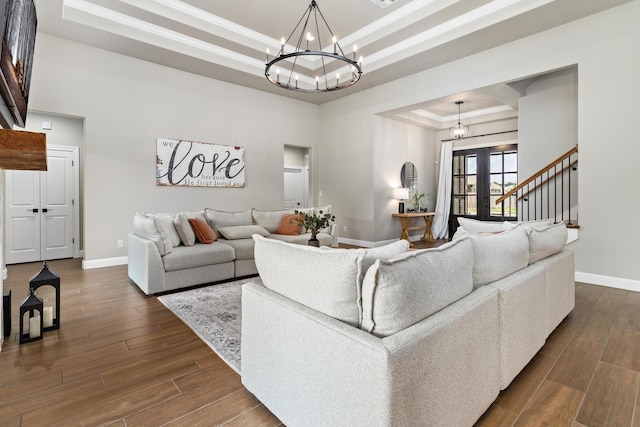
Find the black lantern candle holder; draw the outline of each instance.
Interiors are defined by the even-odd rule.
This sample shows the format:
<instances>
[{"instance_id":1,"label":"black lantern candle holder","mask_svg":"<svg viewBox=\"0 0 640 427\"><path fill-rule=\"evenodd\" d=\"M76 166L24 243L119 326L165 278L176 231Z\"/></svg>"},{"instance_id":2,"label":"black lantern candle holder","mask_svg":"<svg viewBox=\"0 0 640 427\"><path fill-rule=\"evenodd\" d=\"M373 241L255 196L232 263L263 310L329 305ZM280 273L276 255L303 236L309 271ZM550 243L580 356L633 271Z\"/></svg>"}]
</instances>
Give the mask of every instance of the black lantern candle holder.
<instances>
[{"instance_id":1,"label":"black lantern candle holder","mask_svg":"<svg viewBox=\"0 0 640 427\"><path fill-rule=\"evenodd\" d=\"M22 303L20 307L20 327L19 331L20 341L19 339L20 344L26 343L43 339L43 300L36 295L36 291L31 287L28 296ZM25 329L24 316L27 312L29 316L29 332L25 334Z\"/></svg>"},{"instance_id":2,"label":"black lantern candle holder","mask_svg":"<svg viewBox=\"0 0 640 427\"><path fill-rule=\"evenodd\" d=\"M54 288L55 292L55 318L52 312L53 307L45 307L43 320L44 324L44 331L59 329L60 325L60 277L49 269L45 260L42 270L30 279L29 284L30 288L36 291L43 286L50 286Z\"/></svg>"}]
</instances>

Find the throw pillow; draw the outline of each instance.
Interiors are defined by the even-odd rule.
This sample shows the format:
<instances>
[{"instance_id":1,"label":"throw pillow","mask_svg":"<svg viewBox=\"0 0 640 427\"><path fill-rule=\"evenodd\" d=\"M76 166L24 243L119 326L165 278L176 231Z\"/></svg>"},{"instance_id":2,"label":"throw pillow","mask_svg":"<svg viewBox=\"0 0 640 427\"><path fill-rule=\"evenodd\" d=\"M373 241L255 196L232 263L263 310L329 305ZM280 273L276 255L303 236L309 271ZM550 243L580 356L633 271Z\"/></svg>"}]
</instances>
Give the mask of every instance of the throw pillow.
<instances>
[{"instance_id":1,"label":"throw pillow","mask_svg":"<svg viewBox=\"0 0 640 427\"><path fill-rule=\"evenodd\" d=\"M216 232L219 228L232 226L249 225L253 225L252 211L236 212L227 212L206 208L205 209L205 216L210 227Z\"/></svg>"},{"instance_id":2,"label":"throw pillow","mask_svg":"<svg viewBox=\"0 0 640 427\"><path fill-rule=\"evenodd\" d=\"M209 244L217 240L217 236L213 230L205 223L201 219L197 218L189 218L188 220L194 232L197 239L200 243Z\"/></svg>"},{"instance_id":3,"label":"throw pillow","mask_svg":"<svg viewBox=\"0 0 640 427\"><path fill-rule=\"evenodd\" d=\"M503 278L513 273L526 267L529 261L529 241L526 233L522 225L518 225L512 229L499 234L474 234L467 236L473 244L474 251L473 274L473 283L475 287L481 286Z\"/></svg>"},{"instance_id":4,"label":"throw pillow","mask_svg":"<svg viewBox=\"0 0 640 427\"><path fill-rule=\"evenodd\" d=\"M159 229L155 219L142 213L136 213L134 216L133 225L135 234L139 236L150 240L154 242L161 256L163 256L171 252L172 246L170 241L166 241Z\"/></svg>"},{"instance_id":5,"label":"throw pillow","mask_svg":"<svg viewBox=\"0 0 640 427\"><path fill-rule=\"evenodd\" d=\"M289 235L296 235L300 234L303 225L299 222L300 216L299 214L283 214L278 227L274 232L274 234Z\"/></svg>"},{"instance_id":6,"label":"throw pillow","mask_svg":"<svg viewBox=\"0 0 640 427\"><path fill-rule=\"evenodd\" d=\"M362 276L361 263L364 254L351 250L342 249L329 250L298 244L292 244L254 235L255 244L254 253L256 267L265 287L297 302L358 328L360 317L358 298L358 288Z\"/></svg>"},{"instance_id":7,"label":"throw pillow","mask_svg":"<svg viewBox=\"0 0 640 427\"><path fill-rule=\"evenodd\" d=\"M266 229L259 225L243 225L241 226L232 226L219 228L218 231L223 237L229 240L245 239L249 239L255 234L268 237L269 233Z\"/></svg>"},{"instance_id":8,"label":"throw pillow","mask_svg":"<svg viewBox=\"0 0 640 427\"><path fill-rule=\"evenodd\" d=\"M503 222L487 221L482 221L469 218L462 217L458 217L458 222L464 229L468 234L474 234L487 233L500 232L505 230Z\"/></svg>"},{"instance_id":9,"label":"throw pillow","mask_svg":"<svg viewBox=\"0 0 640 427\"><path fill-rule=\"evenodd\" d=\"M174 225L177 232L183 245L186 246L192 246L195 244L196 238L195 234L188 220L189 218L186 213L180 213L176 215L174 221Z\"/></svg>"},{"instance_id":10,"label":"throw pillow","mask_svg":"<svg viewBox=\"0 0 640 427\"><path fill-rule=\"evenodd\" d=\"M173 222L174 218L172 214L162 213L143 213L148 217L153 218L157 225L158 229L167 243L174 247L179 246L181 242L180 238L174 226Z\"/></svg>"},{"instance_id":11,"label":"throw pillow","mask_svg":"<svg viewBox=\"0 0 640 427\"><path fill-rule=\"evenodd\" d=\"M278 229L281 219L284 214L293 214L295 210L291 209L277 210L267 211L263 211L255 209L252 209L252 213L253 221L257 224L263 227L270 233L274 233Z\"/></svg>"},{"instance_id":12,"label":"throw pillow","mask_svg":"<svg viewBox=\"0 0 640 427\"><path fill-rule=\"evenodd\" d=\"M530 234L533 229L543 228L553 224L553 219L546 219L544 220L523 221L517 222L513 222L505 221L503 224L505 230L511 229L521 223L527 234Z\"/></svg>"},{"instance_id":13,"label":"throw pillow","mask_svg":"<svg viewBox=\"0 0 640 427\"><path fill-rule=\"evenodd\" d=\"M365 276L362 288L362 320L361 329L380 337L392 335L424 319L468 294L473 290L472 271L473 249L469 239L462 239L431 249L408 252L387 260L378 260L370 267Z\"/></svg>"},{"instance_id":14,"label":"throw pillow","mask_svg":"<svg viewBox=\"0 0 640 427\"><path fill-rule=\"evenodd\" d=\"M539 260L545 258L558 252L566 245L568 232L564 223L559 223L541 228L533 228L529 235L529 264L533 264Z\"/></svg>"}]
</instances>

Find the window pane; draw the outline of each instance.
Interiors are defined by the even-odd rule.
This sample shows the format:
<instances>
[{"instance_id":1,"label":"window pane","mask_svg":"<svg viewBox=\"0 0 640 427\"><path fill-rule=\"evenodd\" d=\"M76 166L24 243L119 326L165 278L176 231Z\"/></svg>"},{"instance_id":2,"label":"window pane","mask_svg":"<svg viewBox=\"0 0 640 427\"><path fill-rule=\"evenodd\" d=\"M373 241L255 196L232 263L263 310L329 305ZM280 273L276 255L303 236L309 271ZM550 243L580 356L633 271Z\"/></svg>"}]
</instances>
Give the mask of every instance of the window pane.
<instances>
[{"instance_id":1,"label":"window pane","mask_svg":"<svg viewBox=\"0 0 640 427\"><path fill-rule=\"evenodd\" d=\"M496 201L500 196L497 195L495 196L492 195L490 198L490 216L502 216L502 204L500 204L496 205Z\"/></svg>"},{"instance_id":2,"label":"window pane","mask_svg":"<svg viewBox=\"0 0 640 427\"><path fill-rule=\"evenodd\" d=\"M507 172L517 172L517 152L508 152L504 154L504 171Z\"/></svg>"},{"instance_id":3,"label":"window pane","mask_svg":"<svg viewBox=\"0 0 640 427\"><path fill-rule=\"evenodd\" d=\"M477 159L476 155L472 155L470 156L466 156L466 173L469 174L476 174L477 172Z\"/></svg>"},{"instance_id":4,"label":"window pane","mask_svg":"<svg viewBox=\"0 0 640 427\"><path fill-rule=\"evenodd\" d=\"M459 175L464 173L463 166L463 157L461 156L455 156L453 159L453 174L455 175Z\"/></svg>"},{"instance_id":5,"label":"window pane","mask_svg":"<svg viewBox=\"0 0 640 427\"><path fill-rule=\"evenodd\" d=\"M464 215L464 201L463 197L455 197L454 200L454 205L453 207L454 215Z\"/></svg>"},{"instance_id":6,"label":"window pane","mask_svg":"<svg viewBox=\"0 0 640 427\"><path fill-rule=\"evenodd\" d=\"M466 215L472 215L476 216L477 214L477 197L475 196L467 196L466 198L467 206L466 211Z\"/></svg>"},{"instance_id":7,"label":"window pane","mask_svg":"<svg viewBox=\"0 0 640 427\"><path fill-rule=\"evenodd\" d=\"M503 178L502 174L492 174L490 177L490 194L493 195L497 194L502 196L503 192Z\"/></svg>"},{"instance_id":8,"label":"window pane","mask_svg":"<svg viewBox=\"0 0 640 427\"><path fill-rule=\"evenodd\" d=\"M490 173L498 173L502 172L502 153L495 153L490 155Z\"/></svg>"},{"instance_id":9,"label":"window pane","mask_svg":"<svg viewBox=\"0 0 640 427\"><path fill-rule=\"evenodd\" d=\"M453 195L459 195L464 193L462 193L463 185L463 178L459 177L454 177L453 180Z\"/></svg>"},{"instance_id":10,"label":"window pane","mask_svg":"<svg viewBox=\"0 0 640 427\"><path fill-rule=\"evenodd\" d=\"M504 189L505 193L506 193L513 189L517 184L517 173L508 173L504 174Z\"/></svg>"},{"instance_id":11,"label":"window pane","mask_svg":"<svg viewBox=\"0 0 640 427\"><path fill-rule=\"evenodd\" d=\"M477 176L473 175L466 177L466 194L477 194Z\"/></svg>"}]
</instances>

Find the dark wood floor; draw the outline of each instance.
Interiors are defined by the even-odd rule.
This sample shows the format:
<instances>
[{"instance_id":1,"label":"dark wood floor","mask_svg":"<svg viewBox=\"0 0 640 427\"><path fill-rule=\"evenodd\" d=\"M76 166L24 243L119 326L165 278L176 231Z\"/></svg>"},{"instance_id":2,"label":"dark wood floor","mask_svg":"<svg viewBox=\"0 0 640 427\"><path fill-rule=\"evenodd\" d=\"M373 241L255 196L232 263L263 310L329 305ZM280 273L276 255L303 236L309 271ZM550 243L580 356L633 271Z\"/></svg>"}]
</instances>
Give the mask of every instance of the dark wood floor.
<instances>
[{"instance_id":1,"label":"dark wood floor","mask_svg":"<svg viewBox=\"0 0 640 427\"><path fill-rule=\"evenodd\" d=\"M61 276L62 290L61 329L46 333L43 341L21 345L17 344L18 306L26 295L29 277L40 270L40 263L10 266L4 289L12 289L13 328L0 353L0 426L104 425L115 426L201 425L250 426L276 426L281 423L242 387L239 375L232 370L178 319L155 298L145 296L127 278L126 266L82 270L80 259L50 262L50 268ZM576 289L576 308L551 336L537 356L500 396L479 422L479 426L640 426L640 398L637 393L640 380L640 294L609 288L578 283Z\"/></svg>"}]
</instances>

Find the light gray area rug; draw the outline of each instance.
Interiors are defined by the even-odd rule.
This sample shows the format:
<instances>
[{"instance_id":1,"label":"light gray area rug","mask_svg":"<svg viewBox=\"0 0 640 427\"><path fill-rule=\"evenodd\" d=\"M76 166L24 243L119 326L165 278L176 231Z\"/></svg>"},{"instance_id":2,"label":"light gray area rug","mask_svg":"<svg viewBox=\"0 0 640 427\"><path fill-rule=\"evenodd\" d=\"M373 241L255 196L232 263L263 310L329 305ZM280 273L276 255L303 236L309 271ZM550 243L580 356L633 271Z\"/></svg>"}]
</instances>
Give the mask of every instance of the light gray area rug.
<instances>
[{"instance_id":1,"label":"light gray area rug","mask_svg":"<svg viewBox=\"0 0 640 427\"><path fill-rule=\"evenodd\" d=\"M231 367L240 374L241 358L241 296L242 284L250 282L262 283L259 277L252 277L235 281L159 296L158 299L188 326Z\"/></svg>"}]
</instances>

